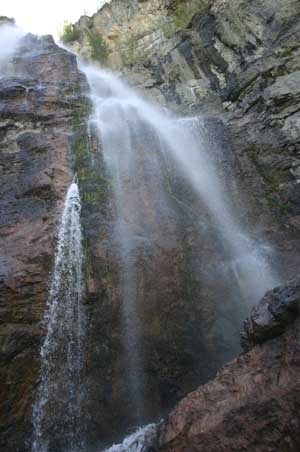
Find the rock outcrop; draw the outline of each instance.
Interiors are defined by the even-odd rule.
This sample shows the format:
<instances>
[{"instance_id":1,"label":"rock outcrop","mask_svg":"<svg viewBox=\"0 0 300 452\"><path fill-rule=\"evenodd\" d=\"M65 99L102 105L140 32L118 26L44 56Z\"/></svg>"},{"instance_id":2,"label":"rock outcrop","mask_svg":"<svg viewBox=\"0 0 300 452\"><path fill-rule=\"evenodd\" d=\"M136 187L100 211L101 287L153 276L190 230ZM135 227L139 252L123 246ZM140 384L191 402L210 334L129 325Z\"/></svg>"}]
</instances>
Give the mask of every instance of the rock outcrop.
<instances>
[{"instance_id":1,"label":"rock outcrop","mask_svg":"<svg viewBox=\"0 0 300 452\"><path fill-rule=\"evenodd\" d=\"M74 132L74 118L80 114L82 101L79 96L84 86L84 78L78 71L75 56L57 47L51 36L40 38L28 34L20 43L21 47L14 61L14 76L0 78L0 245L1 250L0 267L0 339L1 352L0 381L1 403L0 426L1 435L0 448L4 451L30 450L29 439L31 428L31 415L33 391L36 386L39 373L39 345L44 332L40 322L46 307L49 277L53 262L57 227L66 190L73 176L72 136Z\"/></svg>"},{"instance_id":2,"label":"rock outcrop","mask_svg":"<svg viewBox=\"0 0 300 452\"><path fill-rule=\"evenodd\" d=\"M300 447L299 429L300 425L300 329L299 307L300 295L299 280L289 283L287 287L278 288L268 293L258 306L254 308L243 335L249 336L249 323L254 324L262 329L250 332L252 350L241 355L222 369L214 380L196 390L181 401L160 428L159 451L188 452L256 451L257 452L276 451L297 452ZM266 315L266 310L276 317L276 327L272 315Z\"/></svg>"},{"instance_id":3,"label":"rock outcrop","mask_svg":"<svg viewBox=\"0 0 300 452\"><path fill-rule=\"evenodd\" d=\"M245 321L242 336L242 346L245 351L250 350L254 345L263 343L267 340L278 336L285 331L290 324L293 323L299 314L300 308L300 281L298 279L291 282L286 286L277 288L267 293L261 301L252 311L250 318Z\"/></svg>"}]
</instances>

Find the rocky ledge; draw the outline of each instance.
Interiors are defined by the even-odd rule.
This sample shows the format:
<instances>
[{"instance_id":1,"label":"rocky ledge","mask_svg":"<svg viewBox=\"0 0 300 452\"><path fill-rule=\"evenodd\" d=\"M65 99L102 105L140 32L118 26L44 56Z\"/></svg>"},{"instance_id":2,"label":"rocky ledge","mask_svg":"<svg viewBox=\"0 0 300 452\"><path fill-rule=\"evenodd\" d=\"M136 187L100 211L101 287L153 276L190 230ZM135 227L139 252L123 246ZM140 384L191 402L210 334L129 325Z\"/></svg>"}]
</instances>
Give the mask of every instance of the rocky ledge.
<instances>
[{"instance_id":1,"label":"rocky ledge","mask_svg":"<svg viewBox=\"0 0 300 452\"><path fill-rule=\"evenodd\" d=\"M258 305L253 308L250 318L246 321L242 334L242 342L245 349L249 350L227 365L220 371L214 380L200 387L181 401L160 428L159 451L186 452L202 452L254 451L259 452L276 451L295 452L300 450L300 321L299 317L300 295L300 280L296 279L285 286L269 291Z\"/></svg>"}]
</instances>

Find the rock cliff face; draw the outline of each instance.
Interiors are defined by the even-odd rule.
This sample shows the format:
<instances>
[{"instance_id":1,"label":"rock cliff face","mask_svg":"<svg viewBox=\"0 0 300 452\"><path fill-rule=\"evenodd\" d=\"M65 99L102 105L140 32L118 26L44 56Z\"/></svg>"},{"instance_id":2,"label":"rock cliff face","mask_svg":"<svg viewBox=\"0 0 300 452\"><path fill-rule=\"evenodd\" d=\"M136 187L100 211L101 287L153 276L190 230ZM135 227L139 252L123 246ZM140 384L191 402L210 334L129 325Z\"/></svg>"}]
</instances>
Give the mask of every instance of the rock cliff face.
<instances>
[{"instance_id":1,"label":"rock cliff face","mask_svg":"<svg viewBox=\"0 0 300 452\"><path fill-rule=\"evenodd\" d=\"M86 96L88 89L85 78L78 70L74 56L56 46L50 37L38 38L26 36L14 62L15 76L0 79L1 246L0 275L1 319L1 395L4 405L0 419L2 449L10 451L30 449L32 395L38 380L39 363L38 348L44 332L40 325L47 299L48 278L52 268L56 233L64 196L74 173L78 174L83 207L82 220L85 242L85 305L89 325L86 346L86 384L89 390L84 409L89 423L90 446L111 443L135 422L130 418L131 404L123 377L126 367L122 348L120 274L120 253L112 235L116 212L115 200L101 154L101 145L93 133L87 134L87 119L91 108ZM299 156L300 5L296 0L138 1L113 0L91 18L84 17L75 25L80 37L69 45L84 56L97 58L108 67L119 70L145 95L182 114L204 115L205 139L215 158L240 221L253 233L261 235L276 249L273 259L282 280L297 275L300 263ZM141 242L137 262L145 364L145 402L146 420L167 412L180 398L214 375L221 365L239 352L237 332L242 313L238 311L239 299L229 303L232 274L222 274L222 244L207 214L169 162L161 161L159 179L156 166L144 168L149 147L156 153L155 144L148 136L148 141L133 135L133 146L140 156L136 163L136 181L135 204L127 212L152 239L158 252ZM295 432L299 426L299 388L297 351L299 347L299 320L285 330L284 334L240 357L221 372L216 380L193 393L180 404L161 432L161 450L201 450L206 440L213 450L273 450L278 439L282 450L296 451L298 446ZM169 214L155 216L160 190L164 190L171 208ZM246 343L252 348L256 322L254 317L247 327ZM261 444L258 431L265 432L272 423L272 438L266 432ZM252 429L251 419L258 416L262 423ZM240 444L238 434L239 426L247 431ZM140 215L136 205L144 208L144 219ZM245 382L241 395L238 380ZM201 235L198 219L201 214Z\"/></svg>"},{"instance_id":2,"label":"rock cliff face","mask_svg":"<svg viewBox=\"0 0 300 452\"><path fill-rule=\"evenodd\" d=\"M107 44L107 58L102 64L121 70L128 79L145 94L182 113L191 114L198 113L222 118L228 138L236 160L236 177L247 183L246 198L251 205L251 211L257 222L271 235L274 227L266 226L268 216L271 223L283 223L293 247L298 245L291 237L297 237L299 228L298 190L299 101L298 97L299 75L299 23L300 5L296 0L252 1L235 0L187 1L128 2L113 0L91 18L84 17L75 25L80 31L80 40L69 45L86 56L91 54L92 49L86 30L100 34ZM281 229L281 237L275 240L282 243L284 236ZM294 259L289 255L290 269Z\"/></svg>"},{"instance_id":3,"label":"rock cliff face","mask_svg":"<svg viewBox=\"0 0 300 452\"><path fill-rule=\"evenodd\" d=\"M78 174L82 203L82 223L84 236L86 293L85 306L88 323L85 347L85 379L87 394L83 408L89 428L89 446L110 443L136 422L128 389L124 380L127 365L124 355L120 313L122 302L120 278L122 269L118 242L113 237L116 209L111 183L102 159L101 147L93 132L87 133L87 119L91 108L86 96L88 89L85 78L78 70L74 56L56 46L50 37L38 38L28 35L21 42L21 47L15 56L10 75L1 79L1 191L2 248L1 275L1 367L1 388L4 407L1 423L1 446L5 450L30 450L31 430L31 408L40 368L39 348L45 332L40 322L45 312L49 278L52 270L57 231L64 197L74 173ZM132 135L132 147L137 156L134 167L134 178L128 182L124 195L130 202L127 207L128 218L138 226L140 244L136 252L136 279L138 283L139 312L143 326L142 344L145 367L145 419L152 419L165 413L190 390L213 375L224 361L230 359L239 349L236 335L241 316L231 298L220 267L218 287L204 269L222 257L222 243L216 236L205 209L195 198L180 176L162 157L153 167L148 158L149 148L156 153L151 131L141 125L143 140L137 133ZM229 326L226 334L220 333L218 325L225 321ZM199 235L198 212L201 212L203 232ZM218 307L218 298L228 292L228 298ZM220 141L222 136L222 127L219 123Z\"/></svg>"},{"instance_id":4,"label":"rock cliff face","mask_svg":"<svg viewBox=\"0 0 300 452\"><path fill-rule=\"evenodd\" d=\"M242 334L244 344L249 351L224 367L212 382L200 387L184 399L176 408L160 428L160 445L159 450L176 452L183 451L263 451L298 451L300 446L299 432L300 420L300 383L299 370L300 328L299 315L300 303L299 280L288 283L288 287L278 288L267 294L253 311Z\"/></svg>"},{"instance_id":5,"label":"rock cliff face","mask_svg":"<svg viewBox=\"0 0 300 452\"><path fill-rule=\"evenodd\" d=\"M298 205L299 179L298 175L299 155L299 110L298 87L300 51L299 2L292 0L261 1L257 0L251 2L240 0L184 1L126 1L113 0L91 18L83 17L75 26L80 32L79 40L70 45L85 57L94 57L92 36L100 38L107 45L99 60L102 65L121 71L126 79L145 95L182 114L201 114L208 118L206 128L216 140L216 131L222 146L221 167L228 180L233 176L237 185L231 185L229 190L236 203L236 209L249 229L265 236L277 251L275 257L282 280L297 275L299 262L299 210ZM231 369L237 374L250 371L243 356ZM271 347L256 358L261 364L268 365L268 353L273 366ZM206 240L197 245L192 239L192 249L204 251ZM206 309L211 303L203 304L202 318L212 318ZM207 298L209 291L196 292L198 300ZM177 195L182 193L176 180L174 191ZM193 254L192 266L199 269ZM212 255L210 250L205 253L205 259ZM192 413L194 407L187 407L187 413ZM251 352L255 362L257 350ZM207 345L209 334L205 334ZM195 321L200 325L200 317Z\"/></svg>"},{"instance_id":6,"label":"rock cliff face","mask_svg":"<svg viewBox=\"0 0 300 452\"><path fill-rule=\"evenodd\" d=\"M31 429L31 406L34 389L37 383L39 364L38 348L44 332L40 322L46 305L49 276L52 268L57 228L65 192L72 178L72 168L73 162L71 137L74 132L74 117L80 115L81 107L80 93L84 85L83 75L78 72L75 56L57 47L50 36L41 38L28 35L22 40L20 49L14 60L14 76L0 78L0 175L1 179L0 226L0 301L1 322L0 331L1 355L1 402L2 406L0 418L1 438L0 449L8 451L29 449L28 441Z\"/></svg>"}]
</instances>

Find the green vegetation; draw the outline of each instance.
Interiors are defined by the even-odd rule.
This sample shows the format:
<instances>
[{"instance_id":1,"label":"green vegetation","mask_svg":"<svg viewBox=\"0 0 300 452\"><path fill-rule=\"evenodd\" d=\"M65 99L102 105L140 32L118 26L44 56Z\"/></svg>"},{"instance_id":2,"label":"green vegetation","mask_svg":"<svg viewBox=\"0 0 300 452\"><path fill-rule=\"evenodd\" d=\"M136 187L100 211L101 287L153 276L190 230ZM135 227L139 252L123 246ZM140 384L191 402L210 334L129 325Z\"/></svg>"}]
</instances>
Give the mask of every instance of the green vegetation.
<instances>
[{"instance_id":1,"label":"green vegetation","mask_svg":"<svg viewBox=\"0 0 300 452\"><path fill-rule=\"evenodd\" d=\"M65 21L62 33L60 37L63 43L67 44L75 41L79 39L81 35L81 31L72 24Z\"/></svg>"},{"instance_id":2,"label":"green vegetation","mask_svg":"<svg viewBox=\"0 0 300 452\"><path fill-rule=\"evenodd\" d=\"M7 24L14 25L15 23L14 19L13 18L9 18L5 16L0 16L0 26Z\"/></svg>"},{"instance_id":3,"label":"green vegetation","mask_svg":"<svg viewBox=\"0 0 300 452\"><path fill-rule=\"evenodd\" d=\"M91 48L91 59L98 62L103 63L107 60L108 54L108 48L107 44L105 40L100 33L87 29L82 30L71 23L65 22L60 38L61 38L62 42L66 44L74 42L80 39L84 34L87 38L89 44Z\"/></svg>"},{"instance_id":4,"label":"green vegetation","mask_svg":"<svg viewBox=\"0 0 300 452\"><path fill-rule=\"evenodd\" d=\"M282 214L290 214L293 212L291 207L289 204L289 202L282 202L280 199L267 195L266 198L271 208L273 207L274 208L281 211Z\"/></svg>"},{"instance_id":5,"label":"green vegetation","mask_svg":"<svg viewBox=\"0 0 300 452\"><path fill-rule=\"evenodd\" d=\"M183 3L179 3L175 6L173 15L174 19L174 23L175 31L179 31L181 29L186 28L191 20L195 14L201 10L203 6L202 2L181 2Z\"/></svg>"},{"instance_id":6,"label":"green vegetation","mask_svg":"<svg viewBox=\"0 0 300 452\"><path fill-rule=\"evenodd\" d=\"M168 38L172 37L175 33L187 27L191 21L195 14L199 13L204 10L207 6L207 1L199 0L182 1L178 0L171 10L168 16L172 20L168 21L164 20L162 26L162 30L165 37Z\"/></svg>"},{"instance_id":7,"label":"green vegetation","mask_svg":"<svg viewBox=\"0 0 300 452\"><path fill-rule=\"evenodd\" d=\"M288 57L292 55L294 48L292 47L283 47L285 48L280 48L277 52L280 58L281 57Z\"/></svg>"},{"instance_id":8,"label":"green vegetation","mask_svg":"<svg viewBox=\"0 0 300 452\"><path fill-rule=\"evenodd\" d=\"M99 32L88 30L86 30L88 39L91 49L91 59L97 61L101 63L105 63L107 59L108 55L108 48L107 44L105 40Z\"/></svg>"},{"instance_id":9,"label":"green vegetation","mask_svg":"<svg viewBox=\"0 0 300 452\"><path fill-rule=\"evenodd\" d=\"M259 163L256 155L252 155L252 160L256 168L258 173L262 178L266 184L269 189L269 193L266 193L265 197L271 209L275 209L283 214L287 214L292 213L292 208L290 205L289 201L283 201L281 198L281 194L279 190L279 185L286 179L286 175L282 171L280 175L280 173L272 171L272 168L266 168Z\"/></svg>"},{"instance_id":10,"label":"green vegetation","mask_svg":"<svg viewBox=\"0 0 300 452\"><path fill-rule=\"evenodd\" d=\"M87 121L92 107L89 101L86 97L78 97L74 104L72 113L73 121L73 132L71 141L73 160L73 172L77 174L79 182L81 194L81 198L85 208L89 213L95 209L99 210L99 206L105 206L108 195L109 185L109 180L102 173L99 169L102 165L100 152L95 152L91 147L87 132Z\"/></svg>"},{"instance_id":11,"label":"green vegetation","mask_svg":"<svg viewBox=\"0 0 300 452\"><path fill-rule=\"evenodd\" d=\"M161 29L163 33L165 38L169 39L174 35L175 31L175 27L173 22L167 22L163 24L162 23Z\"/></svg>"},{"instance_id":12,"label":"green vegetation","mask_svg":"<svg viewBox=\"0 0 300 452\"><path fill-rule=\"evenodd\" d=\"M207 2L200 0L196 1L194 0L186 1L182 1L178 0L170 11L167 17L163 17L161 28L164 35L167 39L171 38L175 33L187 27L191 21L194 15L202 11L207 6Z\"/></svg>"}]
</instances>

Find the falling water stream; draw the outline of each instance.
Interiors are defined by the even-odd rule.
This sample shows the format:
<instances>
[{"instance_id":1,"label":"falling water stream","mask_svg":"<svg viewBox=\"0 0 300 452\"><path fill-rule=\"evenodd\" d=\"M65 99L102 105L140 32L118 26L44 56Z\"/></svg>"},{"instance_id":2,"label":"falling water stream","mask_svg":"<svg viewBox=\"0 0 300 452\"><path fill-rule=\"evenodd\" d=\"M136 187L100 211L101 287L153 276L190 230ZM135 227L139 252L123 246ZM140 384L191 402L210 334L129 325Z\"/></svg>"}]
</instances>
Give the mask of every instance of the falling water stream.
<instances>
[{"instance_id":1,"label":"falling water stream","mask_svg":"<svg viewBox=\"0 0 300 452\"><path fill-rule=\"evenodd\" d=\"M0 29L0 79L8 76L13 75L13 68L12 57L16 51L19 45L21 38L26 34L22 30L16 27L9 25L2 25Z\"/></svg>"},{"instance_id":2,"label":"falling water stream","mask_svg":"<svg viewBox=\"0 0 300 452\"><path fill-rule=\"evenodd\" d=\"M158 108L145 101L115 75L111 72L90 67L83 67L91 88L95 112L91 120L99 128L103 151L107 166L115 172L115 190L119 197L120 216L125 217L122 212L126 211L126 206L122 202L122 184L120 172L127 173L131 162L136 156L131 146L130 138L134 129L143 123L153 130L153 139L159 140L162 153L166 153L174 159L178 168L206 206L223 239L228 255L234 266L239 285L250 304L257 301L268 289L276 284L276 279L265 256L268 249L265 245L259 246L256 241L249 237L234 217L230 204L223 194L224 188L222 183L219 179L209 149L205 148L202 133L203 125L199 117L174 119ZM126 243L131 231L125 231Z\"/></svg>"},{"instance_id":3,"label":"falling water stream","mask_svg":"<svg viewBox=\"0 0 300 452\"><path fill-rule=\"evenodd\" d=\"M269 264L269 247L256 238L250 237L234 213L231 202L224 194L224 188L210 151L203 139L203 121L199 118L176 118L146 101L111 72L90 66L80 65L89 82L94 110L90 118L90 128L97 131L105 163L112 180L116 210L114 229L115 238L119 245L121 265L120 274L120 287L122 303L122 336L127 369L125 377L133 403L135 424L140 425L144 420L144 371L142 333L142 325L139 315L139 282L137 274L138 251L149 232L143 222L143 204L135 205L133 194L140 191L135 175L138 165L139 142L148 148L146 156L159 180L160 176L160 159L152 151L151 143L155 143L162 158L170 158L191 189L206 207L212 222L223 244L224 257L234 275L242 303L250 307L268 290L278 283ZM82 378L84 349L85 319L82 301L82 265L83 255L80 219L81 203L77 183L73 181L67 193L60 225L54 267L48 297L48 307L44 320L46 336L40 352L41 358L40 379L33 408L34 435L32 448L33 452L46 452L56 450L67 452L85 452L85 430L82 413L82 404L86 391ZM2 26L0 34L0 77L11 75L11 57L24 33L9 26ZM109 452L142 452L145 443L155 430L155 426L150 425L127 437L122 444L110 447ZM164 199L159 206L162 210L168 208ZM144 177L150 176L145 168Z\"/></svg>"},{"instance_id":4,"label":"falling water stream","mask_svg":"<svg viewBox=\"0 0 300 452\"><path fill-rule=\"evenodd\" d=\"M148 145L148 159L155 159L152 149L151 143L159 143L160 153L174 161L176 166L192 189L206 207L223 243L225 257L236 279L236 284L240 291L241 303L245 303L249 307L261 297L267 289L275 286L277 282L268 263L268 247L261 245L254 239L249 237L234 216L229 202L223 194L224 188L216 170L209 148L204 145L203 134L203 123L199 117L178 119L155 107L138 95L115 75L111 72L84 65L81 68L86 75L91 89L91 97L95 108L90 120L90 125L98 130L99 138L106 165L112 176L118 215L116 223L116 232L122 252L123 266L122 308L123 312L124 346L126 356L129 387L136 404L137 422L141 421L143 408L143 359L140 338L141 326L138 313L138 298L135 273L135 258L138 245L135 220L128 213L134 191L141 189L133 181L135 176L131 173L135 163L138 159L139 147L136 143L136 136L140 136L140 146L144 141L143 133L152 135ZM131 183L131 193L128 188Z\"/></svg>"},{"instance_id":5,"label":"falling water stream","mask_svg":"<svg viewBox=\"0 0 300 452\"><path fill-rule=\"evenodd\" d=\"M150 424L138 429L133 433L127 436L122 443L114 445L104 451L105 452L145 452L153 446L156 441L157 429L157 424Z\"/></svg>"},{"instance_id":6,"label":"falling water stream","mask_svg":"<svg viewBox=\"0 0 300 452\"><path fill-rule=\"evenodd\" d=\"M83 450L83 419L81 415L81 405L86 391L82 381L83 351L83 341L85 326L82 302L82 263L83 255L80 219L81 203L77 184L73 182L67 192L59 233L54 266L48 300L48 308L44 321L47 331L45 339L41 349L41 361L40 382L38 387L36 400L33 407L34 440L32 451L37 452L46 452L52 450L58 450L70 452L78 452Z\"/></svg>"}]
</instances>

